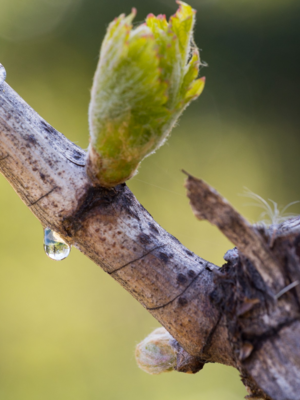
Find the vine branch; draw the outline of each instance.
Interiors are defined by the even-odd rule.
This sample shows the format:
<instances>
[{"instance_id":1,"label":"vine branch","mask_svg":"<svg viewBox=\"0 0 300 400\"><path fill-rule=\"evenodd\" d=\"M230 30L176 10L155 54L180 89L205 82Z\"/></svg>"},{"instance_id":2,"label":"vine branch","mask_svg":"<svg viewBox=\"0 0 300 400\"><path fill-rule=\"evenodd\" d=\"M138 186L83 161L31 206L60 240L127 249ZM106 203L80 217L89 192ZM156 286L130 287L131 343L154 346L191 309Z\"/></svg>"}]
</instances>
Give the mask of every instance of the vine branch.
<instances>
[{"instance_id":1,"label":"vine branch","mask_svg":"<svg viewBox=\"0 0 300 400\"><path fill-rule=\"evenodd\" d=\"M43 225L57 232L66 242L75 246L115 279L143 305L168 331L174 337L178 353L176 370L186 372L198 372L206 362L217 362L236 367L250 393L248 397L279 400L298 400L300 391L300 284L300 217L289 220L269 230L265 227L251 226L228 202L206 183L189 175L186 185L193 210L198 219L206 219L217 226L238 248L227 252L225 256L226 263L221 269L193 253L155 222L151 216L137 200L124 183L110 189L93 185L86 173L86 153L67 139L44 120L18 96L9 85L3 82L0 86L0 170L21 198Z\"/></svg>"},{"instance_id":2,"label":"vine branch","mask_svg":"<svg viewBox=\"0 0 300 400\"><path fill-rule=\"evenodd\" d=\"M0 156L5 153L6 157L0 164L0 170L21 198L45 227L53 229L68 243L76 247L107 272L127 290L154 316L191 355L200 354L208 336L218 320L218 310L209 302L208 297L213 288L213 271L217 267L188 250L176 239L155 222L151 216L136 199L124 183L111 189L93 186L86 173L85 167L87 154L80 148L72 143L45 121L16 94L5 82L0 89ZM221 358L226 364L233 364L231 356L220 350ZM220 332L226 332L225 328L219 327Z\"/></svg>"}]
</instances>

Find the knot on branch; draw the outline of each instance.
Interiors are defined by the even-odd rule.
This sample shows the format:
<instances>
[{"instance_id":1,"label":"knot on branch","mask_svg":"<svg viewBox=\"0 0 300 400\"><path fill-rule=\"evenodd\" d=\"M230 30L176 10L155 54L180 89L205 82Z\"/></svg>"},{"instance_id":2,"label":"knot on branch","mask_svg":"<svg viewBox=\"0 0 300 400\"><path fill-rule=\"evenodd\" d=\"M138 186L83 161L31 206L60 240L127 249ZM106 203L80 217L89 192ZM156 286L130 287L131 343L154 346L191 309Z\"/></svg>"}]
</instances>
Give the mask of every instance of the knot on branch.
<instances>
[{"instance_id":1,"label":"knot on branch","mask_svg":"<svg viewBox=\"0 0 300 400\"><path fill-rule=\"evenodd\" d=\"M130 198L129 194L124 196L124 192L127 184L122 184L112 188L106 188L99 186L89 186L81 199L79 199L77 209L73 213L73 214L63 219L63 226L69 237L75 236L77 231L80 230L84 221L95 213L99 214L112 215L114 214L114 205L121 197L124 208L130 209Z\"/></svg>"},{"instance_id":2,"label":"knot on branch","mask_svg":"<svg viewBox=\"0 0 300 400\"><path fill-rule=\"evenodd\" d=\"M226 262L220 270L214 272L214 289L210 294L210 299L224 317L237 367L241 374L242 380L252 393L247 398L279 399L277 400L298 399L297 388L300 383L300 353L299 349L300 319L300 216L270 227L250 225L223 197L203 181L189 175L186 184L192 208L197 218L207 220L218 227L236 247L225 254Z\"/></svg>"}]
</instances>

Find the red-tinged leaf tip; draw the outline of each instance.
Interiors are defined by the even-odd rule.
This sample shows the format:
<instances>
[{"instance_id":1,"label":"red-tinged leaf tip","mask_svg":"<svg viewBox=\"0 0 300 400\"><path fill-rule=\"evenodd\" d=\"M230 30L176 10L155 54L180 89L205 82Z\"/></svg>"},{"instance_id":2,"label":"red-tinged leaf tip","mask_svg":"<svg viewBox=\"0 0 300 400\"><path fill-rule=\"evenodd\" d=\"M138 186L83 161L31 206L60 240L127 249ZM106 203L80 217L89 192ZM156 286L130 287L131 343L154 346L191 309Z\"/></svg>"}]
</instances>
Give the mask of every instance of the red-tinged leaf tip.
<instances>
[{"instance_id":1,"label":"red-tinged leaf tip","mask_svg":"<svg viewBox=\"0 0 300 400\"><path fill-rule=\"evenodd\" d=\"M202 76L204 77L198 78L205 83L206 81L206 77Z\"/></svg>"},{"instance_id":2,"label":"red-tinged leaf tip","mask_svg":"<svg viewBox=\"0 0 300 400\"><path fill-rule=\"evenodd\" d=\"M135 17L137 13L137 10L134 6L131 11L131 12Z\"/></svg>"},{"instance_id":3,"label":"red-tinged leaf tip","mask_svg":"<svg viewBox=\"0 0 300 400\"><path fill-rule=\"evenodd\" d=\"M155 18L155 15L153 13L149 13L151 14L148 14L146 18L148 19L149 18Z\"/></svg>"},{"instance_id":4,"label":"red-tinged leaf tip","mask_svg":"<svg viewBox=\"0 0 300 400\"><path fill-rule=\"evenodd\" d=\"M166 15L162 14L159 14L157 17L157 19L162 20L166 20Z\"/></svg>"}]
</instances>

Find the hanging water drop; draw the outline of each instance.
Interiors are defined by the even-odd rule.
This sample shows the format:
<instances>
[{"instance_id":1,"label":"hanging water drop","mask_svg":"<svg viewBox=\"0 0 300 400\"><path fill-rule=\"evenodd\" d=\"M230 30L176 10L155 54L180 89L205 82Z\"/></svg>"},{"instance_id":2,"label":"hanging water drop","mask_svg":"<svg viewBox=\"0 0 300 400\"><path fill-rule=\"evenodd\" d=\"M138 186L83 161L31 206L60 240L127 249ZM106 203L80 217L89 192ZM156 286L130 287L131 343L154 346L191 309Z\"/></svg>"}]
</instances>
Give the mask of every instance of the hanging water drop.
<instances>
[{"instance_id":1,"label":"hanging water drop","mask_svg":"<svg viewBox=\"0 0 300 400\"><path fill-rule=\"evenodd\" d=\"M55 232L49 228L45 228L44 233L44 249L48 257L54 260L59 261L65 259L69 255L71 248L71 246L66 243L59 235L59 234Z\"/></svg>"},{"instance_id":2,"label":"hanging water drop","mask_svg":"<svg viewBox=\"0 0 300 400\"><path fill-rule=\"evenodd\" d=\"M0 84L1 86L4 81L5 81L6 77L6 71L3 65L0 62Z\"/></svg>"}]
</instances>

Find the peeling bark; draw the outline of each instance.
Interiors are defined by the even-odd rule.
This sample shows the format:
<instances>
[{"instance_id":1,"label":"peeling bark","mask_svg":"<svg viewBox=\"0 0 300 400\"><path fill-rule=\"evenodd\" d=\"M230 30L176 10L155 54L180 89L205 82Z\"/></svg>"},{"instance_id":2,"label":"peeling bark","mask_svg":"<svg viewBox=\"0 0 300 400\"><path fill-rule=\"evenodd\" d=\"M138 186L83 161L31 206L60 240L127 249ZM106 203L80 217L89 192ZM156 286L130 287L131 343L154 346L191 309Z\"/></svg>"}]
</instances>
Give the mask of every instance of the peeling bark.
<instances>
[{"instance_id":1,"label":"peeling bark","mask_svg":"<svg viewBox=\"0 0 300 400\"><path fill-rule=\"evenodd\" d=\"M237 361L236 366L240 371L242 380L252 393L247 398L259 398L279 400L295 400L300 398L300 291L299 285L300 279L300 217L294 218L280 225L267 228L263 226L250 226L226 200L204 182L189 175L186 184L193 211L198 218L205 219L214 224L238 247L229 251L224 257L227 262L215 275L215 289L210 294L211 300L225 317L230 341ZM279 290L273 297L274 290Z\"/></svg>"},{"instance_id":2,"label":"peeling bark","mask_svg":"<svg viewBox=\"0 0 300 400\"><path fill-rule=\"evenodd\" d=\"M189 176L187 181L188 195L197 218L206 219L217 226L232 242L236 247L225 255L226 264L219 268L188 250L175 238L160 227L137 200L124 183L109 190L95 185L86 173L86 153L68 140L45 121L20 98L7 84L3 83L0 87L0 169L18 194L44 226L55 230L68 243L74 245L108 273L136 298L174 337L178 352L177 371L196 373L206 362L217 362L236 367L250 392L249 398L259 398L279 400L295 400L300 398L300 320L299 316L300 294L300 259L300 218L293 219L275 227L252 226L215 191L202 181Z\"/></svg>"}]
</instances>

